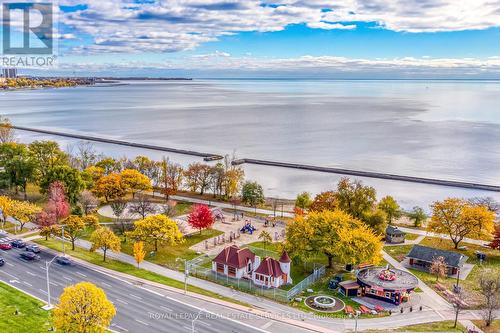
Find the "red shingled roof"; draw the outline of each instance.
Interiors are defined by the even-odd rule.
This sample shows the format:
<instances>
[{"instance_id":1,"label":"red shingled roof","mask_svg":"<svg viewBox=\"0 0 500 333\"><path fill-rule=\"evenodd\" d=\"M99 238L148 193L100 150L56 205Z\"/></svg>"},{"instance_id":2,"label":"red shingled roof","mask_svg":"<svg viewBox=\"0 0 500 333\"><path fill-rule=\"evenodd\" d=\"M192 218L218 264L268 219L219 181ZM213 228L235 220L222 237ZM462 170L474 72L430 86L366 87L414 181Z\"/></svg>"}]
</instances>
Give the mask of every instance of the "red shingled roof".
<instances>
[{"instance_id":1,"label":"red shingled roof","mask_svg":"<svg viewBox=\"0 0 500 333\"><path fill-rule=\"evenodd\" d=\"M290 263L291 261L291 260L286 250L284 250L279 260L279 262L286 263Z\"/></svg>"},{"instance_id":2,"label":"red shingled roof","mask_svg":"<svg viewBox=\"0 0 500 333\"><path fill-rule=\"evenodd\" d=\"M213 259L214 262L226 265L232 267L240 269L246 266L249 260L253 262L255 258L255 254L246 248L242 249L235 245L230 245L232 246L227 247Z\"/></svg>"},{"instance_id":3,"label":"red shingled roof","mask_svg":"<svg viewBox=\"0 0 500 333\"><path fill-rule=\"evenodd\" d=\"M278 261L272 258L268 257L265 257L259 266L255 271L255 273L273 277L277 278L282 276L284 273L281 269L280 264Z\"/></svg>"}]
</instances>

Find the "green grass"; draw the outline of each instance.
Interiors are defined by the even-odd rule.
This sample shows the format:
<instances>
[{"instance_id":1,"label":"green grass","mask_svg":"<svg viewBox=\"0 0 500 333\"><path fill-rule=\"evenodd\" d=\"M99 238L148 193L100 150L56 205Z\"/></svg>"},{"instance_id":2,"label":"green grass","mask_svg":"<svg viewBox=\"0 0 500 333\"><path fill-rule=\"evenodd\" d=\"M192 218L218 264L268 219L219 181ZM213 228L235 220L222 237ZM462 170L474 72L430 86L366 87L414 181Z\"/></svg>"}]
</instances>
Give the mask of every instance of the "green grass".
<instances>
[{"instance_id":1,"label":"green grass","mask_svg":"<svg viewBox=\"0 0 500 333\"><path fill-rule=\"evenodd\" d=\"M151 257L149 253L154 250L153 244L145 244L145 249L148 254L145 259L156 264L174 269L183 270L184 268L184 263L175 260L179 258L190 260L200 255L188 248L205 240L222 234L222 232L214 229L209 229L207 230L202 230L201 235L200 233L196 233L190 236L185 237L185 242L181 244L173 246L161 245L156 253ZM126 254L133 255L133 243L128 240L125 244L122 240L122 247L121 251Z\"/></svg>"},{"instance_id":2,"label":"green grass","mask_svg":"<svg viewBox=\"0 0 500 333\"><path fill-rule=\"evenodd\" d=\"M480 320L473 320L472 322L486 333L495 333L500 332L500 319L496 320L495 319L489 327L487 327L485 326L484 321Z\"/></svg>"},{"instance_id":3,"label":"green grass","mask_svg":"<svg viewBox=\"0 0 500 333\"><path fill-rule=\"evenodd\" d=\"M413 245L396 245L394 246L385 246L383 249L384 251L399 262L403 260L410 251L412 249Z\"/></svg>"},{"instance_id":4,"label":"green grass","mask_svg":"<svg viewBox=\"0 0 500 333\"><path fill-rule=\"evenodd\" d=\"M50 316L50 312L42 309L41 308L44 304L40 301L24 293L1 282L0 283L0 332L46 332L51 327ZM16 310L19 311L17 315L15 314Z\"/></svg>"},{"instance_id":5,"label":"green grass","mask_svg":"<svg viewBox=\"0 0 500 333\"><path fill-rule=\"evenodd\" d=\"M140 278L180 289L184 289L184 282L175 280L137 267L133 265L110 259L108 258L105 263L101 254L90 252L81 248L76 247L74 251L72 250L70 246L66 246L66 253L72 256L99 266L103 267ZM188 291L214 298L224 300L230 302L248 306L248 305L206 290L188 284ZM60 252L62 248L61 242L52 239L46 240L39 239L34 242Z\"/></svg>"},{"instance_id":6,"label":"green grass","mask_svg":"<svg viewBox=\"0 0 500 333\"><path fill-rule=\"evenodd\" d=\"M408 240L415 240L421 235L408 233L405 235L405 239Z\"/></svg>"},{"instance_id":7,"label":"green grass","mask_svg":"<svg viewBox=\"0 0 500 333\"><path fill-rule=\"evenodd\" d=\"M449 321L434 322L430 323L411 325L402 327L397 329L371 330L367 330L362 332L370 333L374 333L397 332L462 332L466 328L459 323L457 323L457 328L454 328L454 321L449 320Z\"/></svg>"}]
</instances>

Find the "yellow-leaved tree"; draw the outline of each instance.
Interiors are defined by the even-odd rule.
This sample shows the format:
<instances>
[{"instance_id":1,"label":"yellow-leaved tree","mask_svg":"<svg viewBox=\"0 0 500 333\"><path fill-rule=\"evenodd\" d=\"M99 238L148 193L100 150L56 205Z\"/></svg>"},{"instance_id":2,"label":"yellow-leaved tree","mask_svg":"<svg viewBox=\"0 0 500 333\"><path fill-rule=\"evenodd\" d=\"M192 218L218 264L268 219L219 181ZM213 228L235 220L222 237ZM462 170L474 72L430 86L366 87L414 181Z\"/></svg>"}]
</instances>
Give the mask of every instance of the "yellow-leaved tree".
<instances>
[{"instance_id":1,"label":"yellow-leaved tree","mask_svg":"<svg viewBox=\"0 0 500 333\"><path fill-rule=\"evenodd\" d=\"M66 218L66 219L61 222L64 226L64 236L70 238L70 239L72 246L72 250L75 250L75 242L80 236L85 227L85 223L82 217L81 217L77 215L71 215Z\"/></svg>"},{"instance_id":2,"label":"yellow-leaved tree","mask_svg":"<svg viewBox=\"0 0 500 333\"><path fill-rule=\"evenodd\" d=\"M137 264L137 267L139 267L140 263L144 260L146 253L144 247L144 243L141 241L139 241L134 243L133 250L134 257Z\"/></svg>"},{"instance_id":3,"label":"yellow-leaved tree","mask_svg":"<svg viewBox=\"0 0 500 333\"><path fill-rule=\"evenodd\" d=\"M66 287L60 297L60 302L53 312L54 325L59 330L63 332L78 333L86 333L105 332L116 313L116 311L112 303L108 300L104 291L93 284L89 282L81 282L72 286Z\"/></svg>"},{"instance_id":4,"label":"yellow-leaved tree","mask_svg":"<svg viewBox=\"0 0 500 333\"><path fill-rule=\"evenodd\" d=\"M134 199L136 193L140 191L144 191L152 189L151 182L149 178L138 171L133 169L126 169L121 172L121 176L122 182L124 188L131 191Z\"/></svg>"},{"instance_id":5,"label":"yellow-leaved tree","mask_svg":"<svg viewBox=\"0 0 500 333\"><path fill-rule=\"evenodd\" d=\"M13 204L13 200L8 197L4 196L0 196L0 217L2 225L2 229L4 229L7 218L11 216L12 214Z\"/></svg>"},{"instance_id":6,"label":"yellow-leaved tree","mask_svg":"<svg viewBox=\"0 0 500 333\"><path fill-rule=\"evenodd\" d=\"M437 201L431 206L433 212L431 221L428 225L427 229L432 232L443 233L449 236L454 245L454 248L457 249L461 241L465 238L475 238L486 239L490 238L494 230L495 214L489 210L484 206L474 205L462 199L454 198L448 198L443 201Z\"/></svg>"},{"instance_id":7,"label":"yellow-leaved tree","mask_svg":"<svg viewBox=\"0 0 500 333\"><path fill-rule=\"evenodd\" d=\"M292 255L297 257L304 261L318 254L324 254L328 259L328 265L332 268L334 259L338 262L344 264L357 264L367 262L377 265L381 260L381 253L382 245L380 236L377 236L369 227L359 220L344 212L339 210L331 211L326 210L319 212L311 212L305 217L299 217L287 226L286 239L285 247L289 250Z\"/></svg>"},{"instance_id":8,"label":"yellow-leaved tree","mask_svg":"<svg viewBox=\"0 0 500 333\"><path fill-rule=\"evenodd\" d=\"M152 215L134 222L134 230L127 233L128 236L135 240L143 241L147 243L149 242L153 243L154 250L158 252L158 244L176 245L183 242L184 240L183 236L178 227L177 223L164 215Z\"/></svg>"},{"instance_id":9,"label":"yellow-leaved tree","mask_svg":"<svg viewBox=\"0 0 500 333\"><path fill-rule=\"evenodd\" d=\"M13 201L11 215L20 223L20 229L22 230L25 224L34 220L37 214L42 211L41 207L26 201Z\"/></svg>"},{"instance_id":10,"label":"yellow-leaved tree","mask_svg":"<svg viewBox=\"0 0 500 333\"><path fill-rule=\"evenodd\" d=\"M107 227L99 227L91 234L90 241L92 244L90 251L93 252L99 249L103 251L103 261L107 260L106 259L106 255L108 250L115 252L119 252L121 248L121 242L119 237L115 235L111 229Z\"/></svg>"}]
</instances>

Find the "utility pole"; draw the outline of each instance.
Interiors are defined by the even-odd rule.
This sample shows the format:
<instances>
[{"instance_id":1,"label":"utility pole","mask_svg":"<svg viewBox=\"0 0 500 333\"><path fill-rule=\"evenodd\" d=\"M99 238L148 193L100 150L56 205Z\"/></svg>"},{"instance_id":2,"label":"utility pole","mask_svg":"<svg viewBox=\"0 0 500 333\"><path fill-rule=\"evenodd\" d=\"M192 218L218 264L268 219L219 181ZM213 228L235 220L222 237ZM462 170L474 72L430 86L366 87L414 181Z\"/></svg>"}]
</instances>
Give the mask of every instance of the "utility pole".
<instances>
[{"instance_id":1,"label":"utility pole","mask_svg":"<svg viewBox=\"0 0 500 333\"><path fill-rule=\"evenodd\" d=\"M186 259L180 258L176 258L176 261L183 261L184 263L184 274L185 278L184 289L184 294L187 294L187 284L189 272L188 269L188 261Z\"/></svg>"},{"instance_id":2,"label":"utility pole","mask_svg":"<svg viewBox=\"0 0 500 333\"><path fill-rule=\"evenodd\" d=\"M44 308L42 309L49 310L53 309L53 305L51 303L50 283L50 281L49 270L50 266L57 257L58 256L54 256L50 261L46 261L46 271L47 289L48 301L46 306L42 307Z\"/></svg>"}]
</instances>

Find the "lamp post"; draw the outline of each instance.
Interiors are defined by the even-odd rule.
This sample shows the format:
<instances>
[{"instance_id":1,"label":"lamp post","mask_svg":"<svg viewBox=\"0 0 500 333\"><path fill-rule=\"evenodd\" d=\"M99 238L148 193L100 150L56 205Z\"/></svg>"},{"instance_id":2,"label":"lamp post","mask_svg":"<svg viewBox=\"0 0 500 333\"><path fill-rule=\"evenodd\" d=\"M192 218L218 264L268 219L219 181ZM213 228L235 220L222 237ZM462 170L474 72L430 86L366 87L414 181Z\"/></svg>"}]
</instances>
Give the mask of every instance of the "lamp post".
<instances>
[{"instance_id":1,"label":"lamp post","mask_svg":"<svg viewBox=\"0 0 500 333\"><path fill-rule=\"evenodd\" d=\"M361 313L359 310L356 310L354 315L352 314L349 315L350 318L354 317L355 321L355 328L354 332L357 333L358 331L358 318Z\"/></svg>"},{"instance_id":2,"label":"lamp post","mask_svg":"<svg viewBox=\"0 0 500 333\"><path fill-rule=\"evenodd\" d=\"M186 259L180 258L176 258L176 261L183 261L184 263L184 273L185 277L184 290L184 294L187 294L187 284L189 272L188 269L188 261Z\"/></svg>"},{"instance_id":3,"label":"lamp post","mask_svg":"<svg viewBox=\"0 0 500 333\"><path fill-rule=\"evenodd\" d=\"M62 239L61 237L62 241L62 248L63 256L65 256L65 243L64 228L66 226L62 225L61 227Z\"/></svg>"},{"instance_id":4,"label":"lamp post","mask_svg":"<svg viewBox=\"0 0 500 333\"><path fill-rule=\"evenodd\" d=\"M193 320L192 323L192 333L195 333L195 323L199 318L200 317L202 312L204 311L202 310L201 309Z\"/></svg>"},{"instance_id":5,"label":"lamp post","mask_svg":"<svg viewBox=\"0 0 500 333\"><path fill-rule=\"evenodd\" d=\"M50 266L57 257L58 256L54 256L50 261L46 261L46 270L47 288L48 302L46 306L42 307L44 308L42 309L49 310L53 309L53 305L51 303L50 283L50 281L49 270Z\"/></svg>"}]
</instances>

